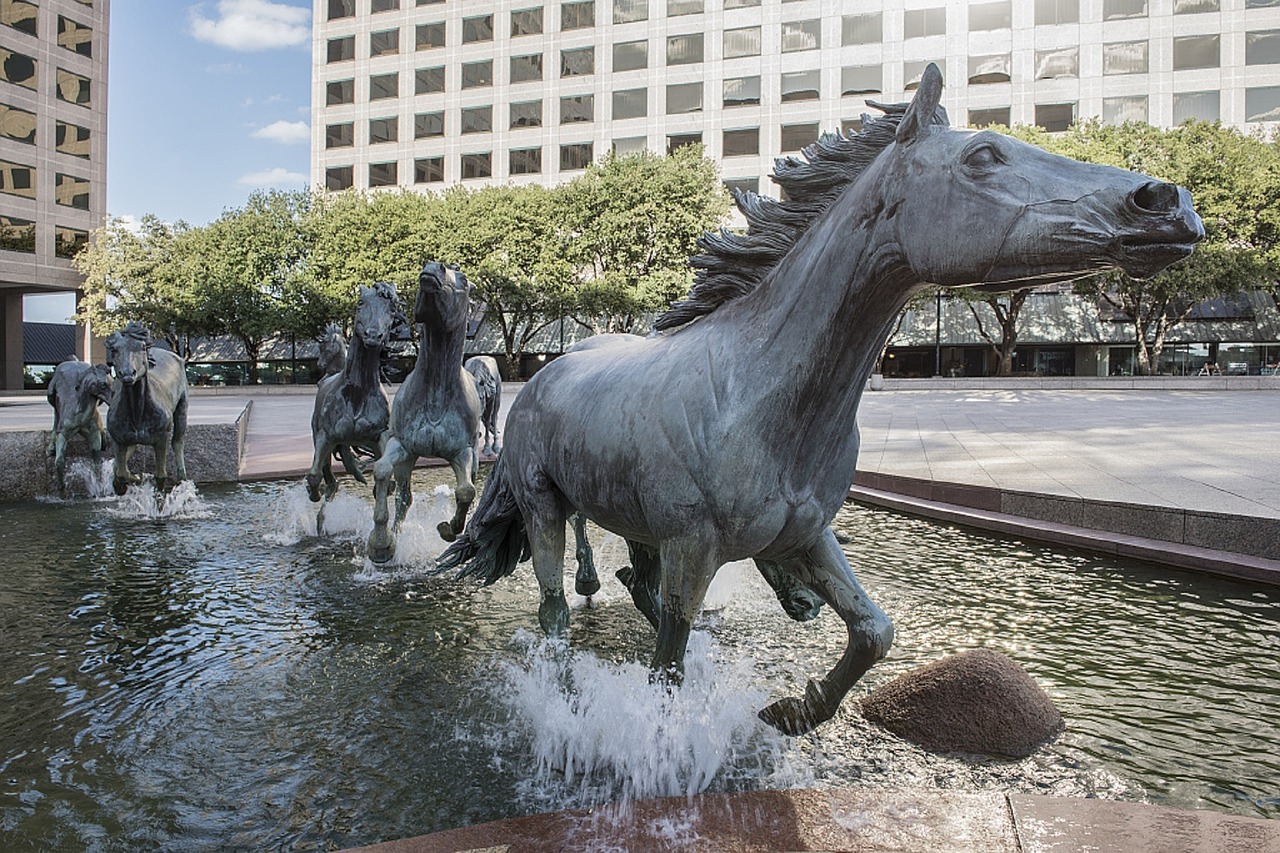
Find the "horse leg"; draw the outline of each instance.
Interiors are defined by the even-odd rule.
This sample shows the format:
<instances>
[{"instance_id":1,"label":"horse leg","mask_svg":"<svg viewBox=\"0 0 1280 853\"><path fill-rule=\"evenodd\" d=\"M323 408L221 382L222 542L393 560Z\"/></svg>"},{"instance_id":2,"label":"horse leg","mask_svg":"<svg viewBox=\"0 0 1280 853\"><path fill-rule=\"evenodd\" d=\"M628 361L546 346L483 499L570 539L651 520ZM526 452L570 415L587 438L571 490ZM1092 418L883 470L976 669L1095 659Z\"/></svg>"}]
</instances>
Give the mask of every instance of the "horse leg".
<instances>
[{"instance_id":1,"label":"horse leg","mask_svg":"<svg viewBox=\"0 0 1280 853\"><path fill-rule=\"evenodd\" d=\"M626 539L629 552L631 564L617 571L615 575L630 592L634 605L650 623L656 632L659 627L659 615L661 608L659 601L659 589L661 574L661 565L657 550L647 545Z\"/></svg>"},{"instance_id":2,"label":"horse leg","mask_svg":"<svg viewBox=\"0 0 1280 853\"><path fill-rule=\"evenodd\" d=\"M326 436L321 435L315 437L314 443L313 462L305 478L309 500L313 502L319 502L321 498L319 486L326 465L333 450L333 444L328 441ZM330 473L326 480L333 475Z\"/></svg>"},{"instance_id":3,"label":"horse leg","mask_svg":"<svg viewBox=\"0 0 1280 853\"><path fill-rule=\"evenodd\" d=\"M533 494L520 508L526 522L531 555L541 592L539 611L539 623L544 632L551 636L562 636L567 633L569 613L563 587L566 511L557 495L548 488Z\"/></svg>"},{"instance_id":4,"label":"horse leg","mask_svg":"<svg viewBox=\"0 0 1280 853\"><path fill-rule=\"evenodd\" d=\"M374 466L375 483L374 488L374 527L368 538L367 551L370 559L376 563L387 563L395 553L395 534L388 526L389 514L387 504L394 469L412 457L397 438L391 437Z\"/></svg>"},{"instance_id":5,"label":"horse leg","mask_svg":"<svg viewBox=\"0 0 1280 853\"><path fill-rule=\"evenodd\" d=\"M168 440L163 437L153 445L156 471L155 476L155 487L158 495L168 488Z\"/></svg>"},{"instance_id":6,"label":"horse leg","mask_svg":"<svg viewBox=\"0 0 1280 853\"><path fill-rule=\"evenodd\" d=\"M412 485L411 481L414 467L417 460L416 456L410 455L408 459L396 466L394 470L394 477L397 485L396 500L396 514L394 522L394 526L397 532L413 502Z\"/></svg>"},{"instance_id":7,"label":"horse leg","mask_svg":"<svg viewBox=\"0 0 1280 853\"><path fill-rule=\"evenodd\" d=\"M445 542L453 542L463 529L470 506L475 496L474 478L476 467L476 453L473 446L468 445L449 461L456 479L455 496L455 514L449 522L441 522L438 526L438 533Z\"/></svg>"},{"instance_id":8,"label":"horse leg","mask_svg":"<svg viewBox=\"0 0 1280 853\"><path fill-rule=\"evenodd\" d=\"M67 443L66 436L60 431L52 435L53 447L51 455L53 455L56 480L59 495L65 497L65 478L66 460L65 456Z\"/></svg>"},{"instance_id":9,"label":"horse leg","mask_svg":"<svg viewBox=\"0 0 1280 853\"><path fill-rule=\"evenodd\" d=\"M114 458L113 477L113 492L119 497L126 493L128 485L138 481L129 473L128 462L135 449L133 445L121 446L113 441L113 454Z\"/></svg>"},{"instance_id":10,"label":"horse leg","mask_svg":"<svg viewBox=\"0 0 1280 853\"><path fill-rule=\"evenodd\" d=\"M821 596L845 622L848 633L848 644L843 655L832 670L819 681L809 681L803 700L789 697L774 703L760 712L760 718L786 734L793 735L803 734L834 715L845 695L862 675L888 652L893 640L893 627L889 618L866 594L858 582L832 531L828 528L809 551L780 565Z\"/></svg>"},{"instance_id":11,"label":"horse leg","mask_svg":"<svg viewBox=\"0 0 1280 853\"><path fill-rule=\"evenodd\" d=\"M575 577L575 590L579 596L590 597L599 591L600 587L592 549L587 537L586 528L586 517L580 512L575 512L572 517L575 539L575 554L577 565L577 571Z\"/></svg>"},{"instance_id":12,"label":"horse leg","mask_svg":"<svg viewBox=\"0 0 1280 853\"><path fill-rule=\"evenodd\" d=\"M188 407L188 398L185 392L176 407L173 415L172 446L176 469L176 482L181 482L187 479L184 454L185 432L187 427Z\"/></svg>"},{"instance_id":13,"label":"horse leg","mask_svg":"<svg viewBox=\"0 0 1280 853\"><path fill-rule=\"evenodd\" d=\"M791 619L800 622L812 620L819 615L823 602L820 596L782 568L777 562L758 558L753 561L761 575L771 587L784 610Z\"/></svg>"},{"instance_id":14,"label":"horse leg","mask_svg":"<svg viewBox=\"0 0 1280 853\"><path fill-rule=\"evenodd\" d=\"M721 563L701 537L662 541L658 549L661 566L660 602L656 647L651 667L656 676L677 683L682 679L685 654L690 631L694 620L700 611L707 590Z\"/></svg>"}]
</instances>

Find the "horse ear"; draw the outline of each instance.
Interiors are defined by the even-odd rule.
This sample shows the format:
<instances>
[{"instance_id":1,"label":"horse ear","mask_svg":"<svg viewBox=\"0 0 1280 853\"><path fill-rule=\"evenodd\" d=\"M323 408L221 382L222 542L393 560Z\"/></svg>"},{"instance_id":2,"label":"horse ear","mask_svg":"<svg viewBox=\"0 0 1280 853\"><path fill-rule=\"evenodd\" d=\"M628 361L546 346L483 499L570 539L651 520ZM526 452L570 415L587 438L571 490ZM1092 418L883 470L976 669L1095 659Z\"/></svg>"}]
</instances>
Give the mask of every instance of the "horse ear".
<instances>
[{"instance_id":1,"label":"horse ear","mask_svg":"<svg viewBox=\"0 0 1280 853\"><path fill-rule=\"evenodd\" d=\"M929 63L923 74L921 82L913 99L897 128L896 141L900 144L908 143L923 135L936 121L935 116L940 103L943 86L943 81L941 72L935 63Z\"/></svg>"}]
</instances>

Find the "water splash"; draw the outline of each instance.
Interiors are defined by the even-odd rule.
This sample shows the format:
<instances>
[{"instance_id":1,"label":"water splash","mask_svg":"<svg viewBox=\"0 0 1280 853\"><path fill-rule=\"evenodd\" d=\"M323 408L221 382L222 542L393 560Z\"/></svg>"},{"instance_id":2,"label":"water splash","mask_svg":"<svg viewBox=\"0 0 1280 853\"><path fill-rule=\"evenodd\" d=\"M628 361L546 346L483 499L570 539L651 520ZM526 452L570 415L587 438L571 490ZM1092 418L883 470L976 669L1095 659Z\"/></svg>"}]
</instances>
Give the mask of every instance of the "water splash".
<instances>
[{"instance_id":1,"label":"water splash","mask_svg":"<svg viewBox=\"0 0 1280 853\"><path fill-rule=\"evenodd\" d=\"M113 486L113 461L109 458L103 458L95 468L91 461L83 460L75 460L68 466L65 476L65 482L69 494L83 494L94 500L102 500L114 497Z\"/></svg>"},{"instance_id":2,"label":"water splash","mask_svg":"<svg viewBox=\"0 0 1280 853\"><path fill-rule=\"evenodd\" d=\"M157 520L164 519L202 519L212 516L210 508L200 496L193 481L184 480L166 494L157 491L153 481L148 475L141 484L129 486L125 494L120 497L110 512L118 517L124 518Z\"/></svg>"},{"instance_id":3,"label":"water splash","mask_svg":"<svg viewBox=\"0 0 1280 853\"><path fill-rule=\"evenodd\" d=\"M323 507L322 535L336 539L356 541L362 539L372 526L372 507L364 498L341 488L330 501L312 504L302 481L285 488L272 507L269 528L264 534L264 541L280 545L294 545L306 538L317 536L317 522Z\"/></svg>"}]
</instances>

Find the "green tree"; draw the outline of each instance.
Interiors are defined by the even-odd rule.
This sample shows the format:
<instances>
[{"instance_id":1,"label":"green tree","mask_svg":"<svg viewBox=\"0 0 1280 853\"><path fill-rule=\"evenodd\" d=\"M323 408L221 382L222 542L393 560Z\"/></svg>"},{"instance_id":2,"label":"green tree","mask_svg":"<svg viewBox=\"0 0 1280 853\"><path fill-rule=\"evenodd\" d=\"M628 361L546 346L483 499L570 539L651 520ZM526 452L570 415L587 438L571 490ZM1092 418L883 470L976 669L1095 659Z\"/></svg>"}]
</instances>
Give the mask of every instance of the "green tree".
<instances>
[{"instance_id":1,"label":"green tree","mask_svg":"<svg viewBox=\"0 0 1280 853\"><path fill-rule=\"evenodd\" d=\"M1010 376L1013 372L1013 357L1019 337L1019 320L1023 308L1034 287L1026 287L999 293L988 293L961 289L954 293L964 300L977 326L979 335L985 340L995 356L997 365L995 376ZM979 309L984 304L994 318L994 325L984 321L983 315L988 312Z\"/></svg>"}]
</instances>

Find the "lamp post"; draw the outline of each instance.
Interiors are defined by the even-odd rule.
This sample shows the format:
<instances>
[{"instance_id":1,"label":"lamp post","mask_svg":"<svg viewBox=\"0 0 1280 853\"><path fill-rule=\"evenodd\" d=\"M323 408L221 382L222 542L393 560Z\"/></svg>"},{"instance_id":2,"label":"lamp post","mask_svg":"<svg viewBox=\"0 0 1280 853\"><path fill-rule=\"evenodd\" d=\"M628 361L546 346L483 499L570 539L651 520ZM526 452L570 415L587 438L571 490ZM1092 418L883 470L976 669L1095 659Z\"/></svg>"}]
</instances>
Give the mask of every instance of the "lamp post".
<instances>
[{"instance_id":1,"label":"lamp post","mask_svg":"<svg viewBox=\"0 0 1280 853\"><path fill-rule=\"evenodd\" d=\"M935 290L935 302L936 306L935 319L935 377L941 377L941 355L940 338L941 316L941 288Z\"/></svg>"}]
</instances>

